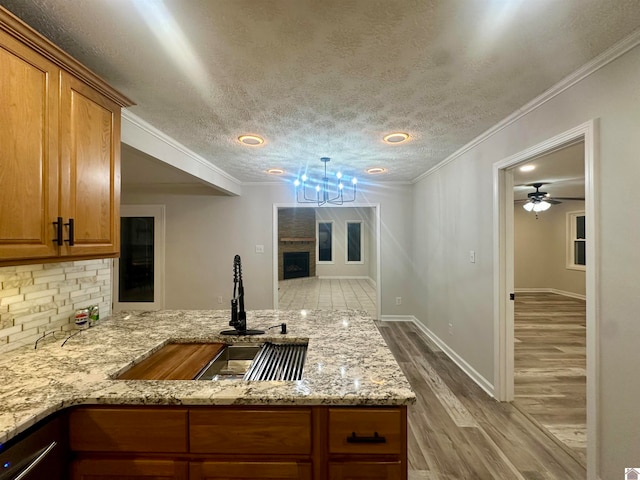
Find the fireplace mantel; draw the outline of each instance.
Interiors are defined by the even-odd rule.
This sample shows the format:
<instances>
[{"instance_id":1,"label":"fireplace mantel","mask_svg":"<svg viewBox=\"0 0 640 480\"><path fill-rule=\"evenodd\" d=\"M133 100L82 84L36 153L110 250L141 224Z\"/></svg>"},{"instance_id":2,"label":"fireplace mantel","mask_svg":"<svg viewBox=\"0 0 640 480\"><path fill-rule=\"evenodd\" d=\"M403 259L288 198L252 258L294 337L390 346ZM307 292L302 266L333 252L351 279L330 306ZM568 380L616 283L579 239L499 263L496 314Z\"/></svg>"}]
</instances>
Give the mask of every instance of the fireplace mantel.
<instances>
[{"instance_id":1,"label":"fireplace mantel","mask_svg":"<svg viewBox=\"0 0 640 480\"><path fill-rule=\"evenodd\" d=\"M288 243L306 243L315 242L315 237L281 237L279 242Z\"/></svg>"}]
</instances>

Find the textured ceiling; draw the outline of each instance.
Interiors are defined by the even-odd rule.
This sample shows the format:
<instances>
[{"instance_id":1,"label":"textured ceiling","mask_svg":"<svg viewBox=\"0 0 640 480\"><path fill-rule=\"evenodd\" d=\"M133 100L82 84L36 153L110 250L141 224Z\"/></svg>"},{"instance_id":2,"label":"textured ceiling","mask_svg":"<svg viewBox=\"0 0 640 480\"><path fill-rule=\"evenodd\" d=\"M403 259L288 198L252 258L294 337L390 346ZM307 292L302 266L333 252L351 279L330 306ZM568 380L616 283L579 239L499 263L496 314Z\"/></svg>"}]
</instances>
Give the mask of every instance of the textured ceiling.
<instances>
[{"instance_id":1,"label":"textured ceiling","mask_svg":"<svg viewBox=\"0 0 640 480\"><path fill-rule=\"evenodd\" d=\"M287 179L308 167L320 167L319 157L331 156L330 170L340 168L363 179L367 167L382 166L389 170L375 181L407 181L415 178L640 26L640 2L636 0L311 0L0 0L2 4L106 79L138 104L131 111L244 183L275 179L263 172L270 167L284 167ZM391 131L409 132L412 140L400 145L386 145L380 138ZM263 146L250 148L239 144L236 139L243 133L261 134L266 140Z\"/></svg>"}]
</instances>

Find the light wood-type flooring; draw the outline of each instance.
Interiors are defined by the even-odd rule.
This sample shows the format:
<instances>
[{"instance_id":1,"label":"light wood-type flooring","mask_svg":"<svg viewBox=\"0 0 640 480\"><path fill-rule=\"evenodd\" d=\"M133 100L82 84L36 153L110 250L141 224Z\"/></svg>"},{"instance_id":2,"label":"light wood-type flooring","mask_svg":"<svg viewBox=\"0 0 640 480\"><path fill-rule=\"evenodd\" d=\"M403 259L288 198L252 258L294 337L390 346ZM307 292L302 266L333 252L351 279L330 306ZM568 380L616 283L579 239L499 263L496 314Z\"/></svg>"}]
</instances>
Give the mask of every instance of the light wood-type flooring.
<instances>
[{"instance_id":1,"label":"light wood-type flooring","mask_svg":"<svg viewBox=\"0 0 640 480\"><path fill-rule=\"evenodd\" d=\"M495 401L469 378L411 322L376 322L417 396L417 403L408 408L408 438L409 480L583 480L587 477L584 467L532 422L526 415L509 403Z\"/></svg>"},{"instance_id":2,"label":"light wood-type flooring","mask_svg":"<svg viewBox=\"0 0 640 480\"><path fill-rule=\"evenodd\" d=\"M571 450L582 463L586 465L586 301L551 293L516 293L515 322L514 405L530 416Z\"/></svg>"}]
</instances>

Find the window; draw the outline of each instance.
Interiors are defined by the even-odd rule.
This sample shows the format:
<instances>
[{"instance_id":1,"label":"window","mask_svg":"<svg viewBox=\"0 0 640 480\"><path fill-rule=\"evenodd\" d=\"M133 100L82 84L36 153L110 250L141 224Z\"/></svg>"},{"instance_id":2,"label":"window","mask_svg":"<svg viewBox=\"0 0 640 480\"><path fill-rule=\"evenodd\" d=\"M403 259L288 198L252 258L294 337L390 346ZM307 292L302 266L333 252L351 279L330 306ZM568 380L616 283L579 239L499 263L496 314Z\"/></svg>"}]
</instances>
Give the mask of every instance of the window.
<instances>
[{"instance_id":1,"label":"window","mask_svg":"<svg viewBox=\"0 0 640 480\"><path fill-rule=\"evenodd\" d=\"M318 222L317 227L317 243L318 253L317 258L318 263L322 262L327 263L333 263L332 249L333 243L332 222Z\"/></svg>"},{"instance_id":2,"label":"window","mask_svg":"<svg viewBox=\"0 0 640 480\"><path fill-rule=\"evenodd\" d=\"M346 235L346 263L356 263L363 264L362 243L362 222L347 222Z\"/></svg>"},{"instance_id":3,"label":"window","mask_svg":"<svg viewBox=\"0 0 640 480\"><path fill-rule=\"evenodd\" d=\"M585 212L567 212L567 232L568 236L567 253L567 269L585 270L586 266L586 221Z\"/></svg>"}]
</instances>

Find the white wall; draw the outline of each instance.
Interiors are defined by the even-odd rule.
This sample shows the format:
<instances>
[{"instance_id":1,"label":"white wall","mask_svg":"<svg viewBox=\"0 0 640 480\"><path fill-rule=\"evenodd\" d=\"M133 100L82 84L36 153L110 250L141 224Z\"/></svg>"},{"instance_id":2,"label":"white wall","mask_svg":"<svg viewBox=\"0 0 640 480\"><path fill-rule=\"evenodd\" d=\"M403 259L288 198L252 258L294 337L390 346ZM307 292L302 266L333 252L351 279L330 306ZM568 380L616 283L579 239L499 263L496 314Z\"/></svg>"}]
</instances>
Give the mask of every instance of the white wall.
<instances>
[{"instance_id":1,"label":"white wall","mask_svg":"<svg viewBox=\"0 0 640 480\"><path fill-rule=\"evenodd\" d=\"M290 184L280 185L253 185L245 187L241 196L229 197L133 192L123 189L122 204L166 204L166 265L165 308L227 309L232 292L232 272L233 256L238 253L242 258L246 309L273 308L273 204L292 204L294 197ZM380 204L381 218L381 259L380 280L382 287L381 314L394 315L409 315L413 310L409 298L400 306L395 305L395 296L407 297L410 285L409 268L410 263L411 199L412 186L398 185L386 187L373 187L362 184L358 194L358 202L367 205ZM255 254L255 245L264 245L264 254ZM215 303L218 296L223 296L223 304Z\"/></svg>"},{"instance_id":2,"label":"white wall","mask_svg":"<svg viewBox=\"0 0 640 480\"><path fill-rule=\"evenodd\" d=\"M535 213L525 211L520 203L514 207L514 282L516 290L521 289L552 289L584 296L586 292L585 271L567 268L567 212L584 211L585 207L584 201L563 201L563 203L552 206L549 210L539 213L537 219Z\"/></svg>"},{"instance_id":3,"label":"white wall","mask_svg":"<svg viewBox=\"0 0 640 480\"><path fill-rule=\"evenodd\" d=\"M413 232L416 316L486 378L493 379L494 338L492 249L494 222L491 204L492 180L492 164L592 119L599 119L599 145L596 184L598 214L594 220L598 238L600 276L598 285L600 374L598 388L601 431L599 441L600 478L609 480L620 476L625 467L640 464L640 411L637 400L640 396L640 378L637 374L637 365L640 358L640 296L638 288L640 253L637 243L640 233L637 210L640 199L638 184L640 177L640 93L638 81L640 69L640 46L635 48L553 98L415 184ZM477 254L476 264L469 263L469 252L472 248ZM447 322L454 322L454 336L447 334Z\"/></svg>"},{"instance_id":4,"label":"white wall","mask_svg":"<svg viewBox=\"0 0 640 480\"><path fill-rule=\"evenodd\" d=\"M368 277L370 272L369 263L376 263L376 257L371 255L370 246L371 238L375 233L375 226L371 212L371 208L332 207L328 208L316 208L316 222L332 222L333 243L332 248L333 264L317 263L316 270L316 277ZM361 238L363 243L362 256L363 264L346 263L346 222L362 222Z\"/></svg>"}]
</instances>

